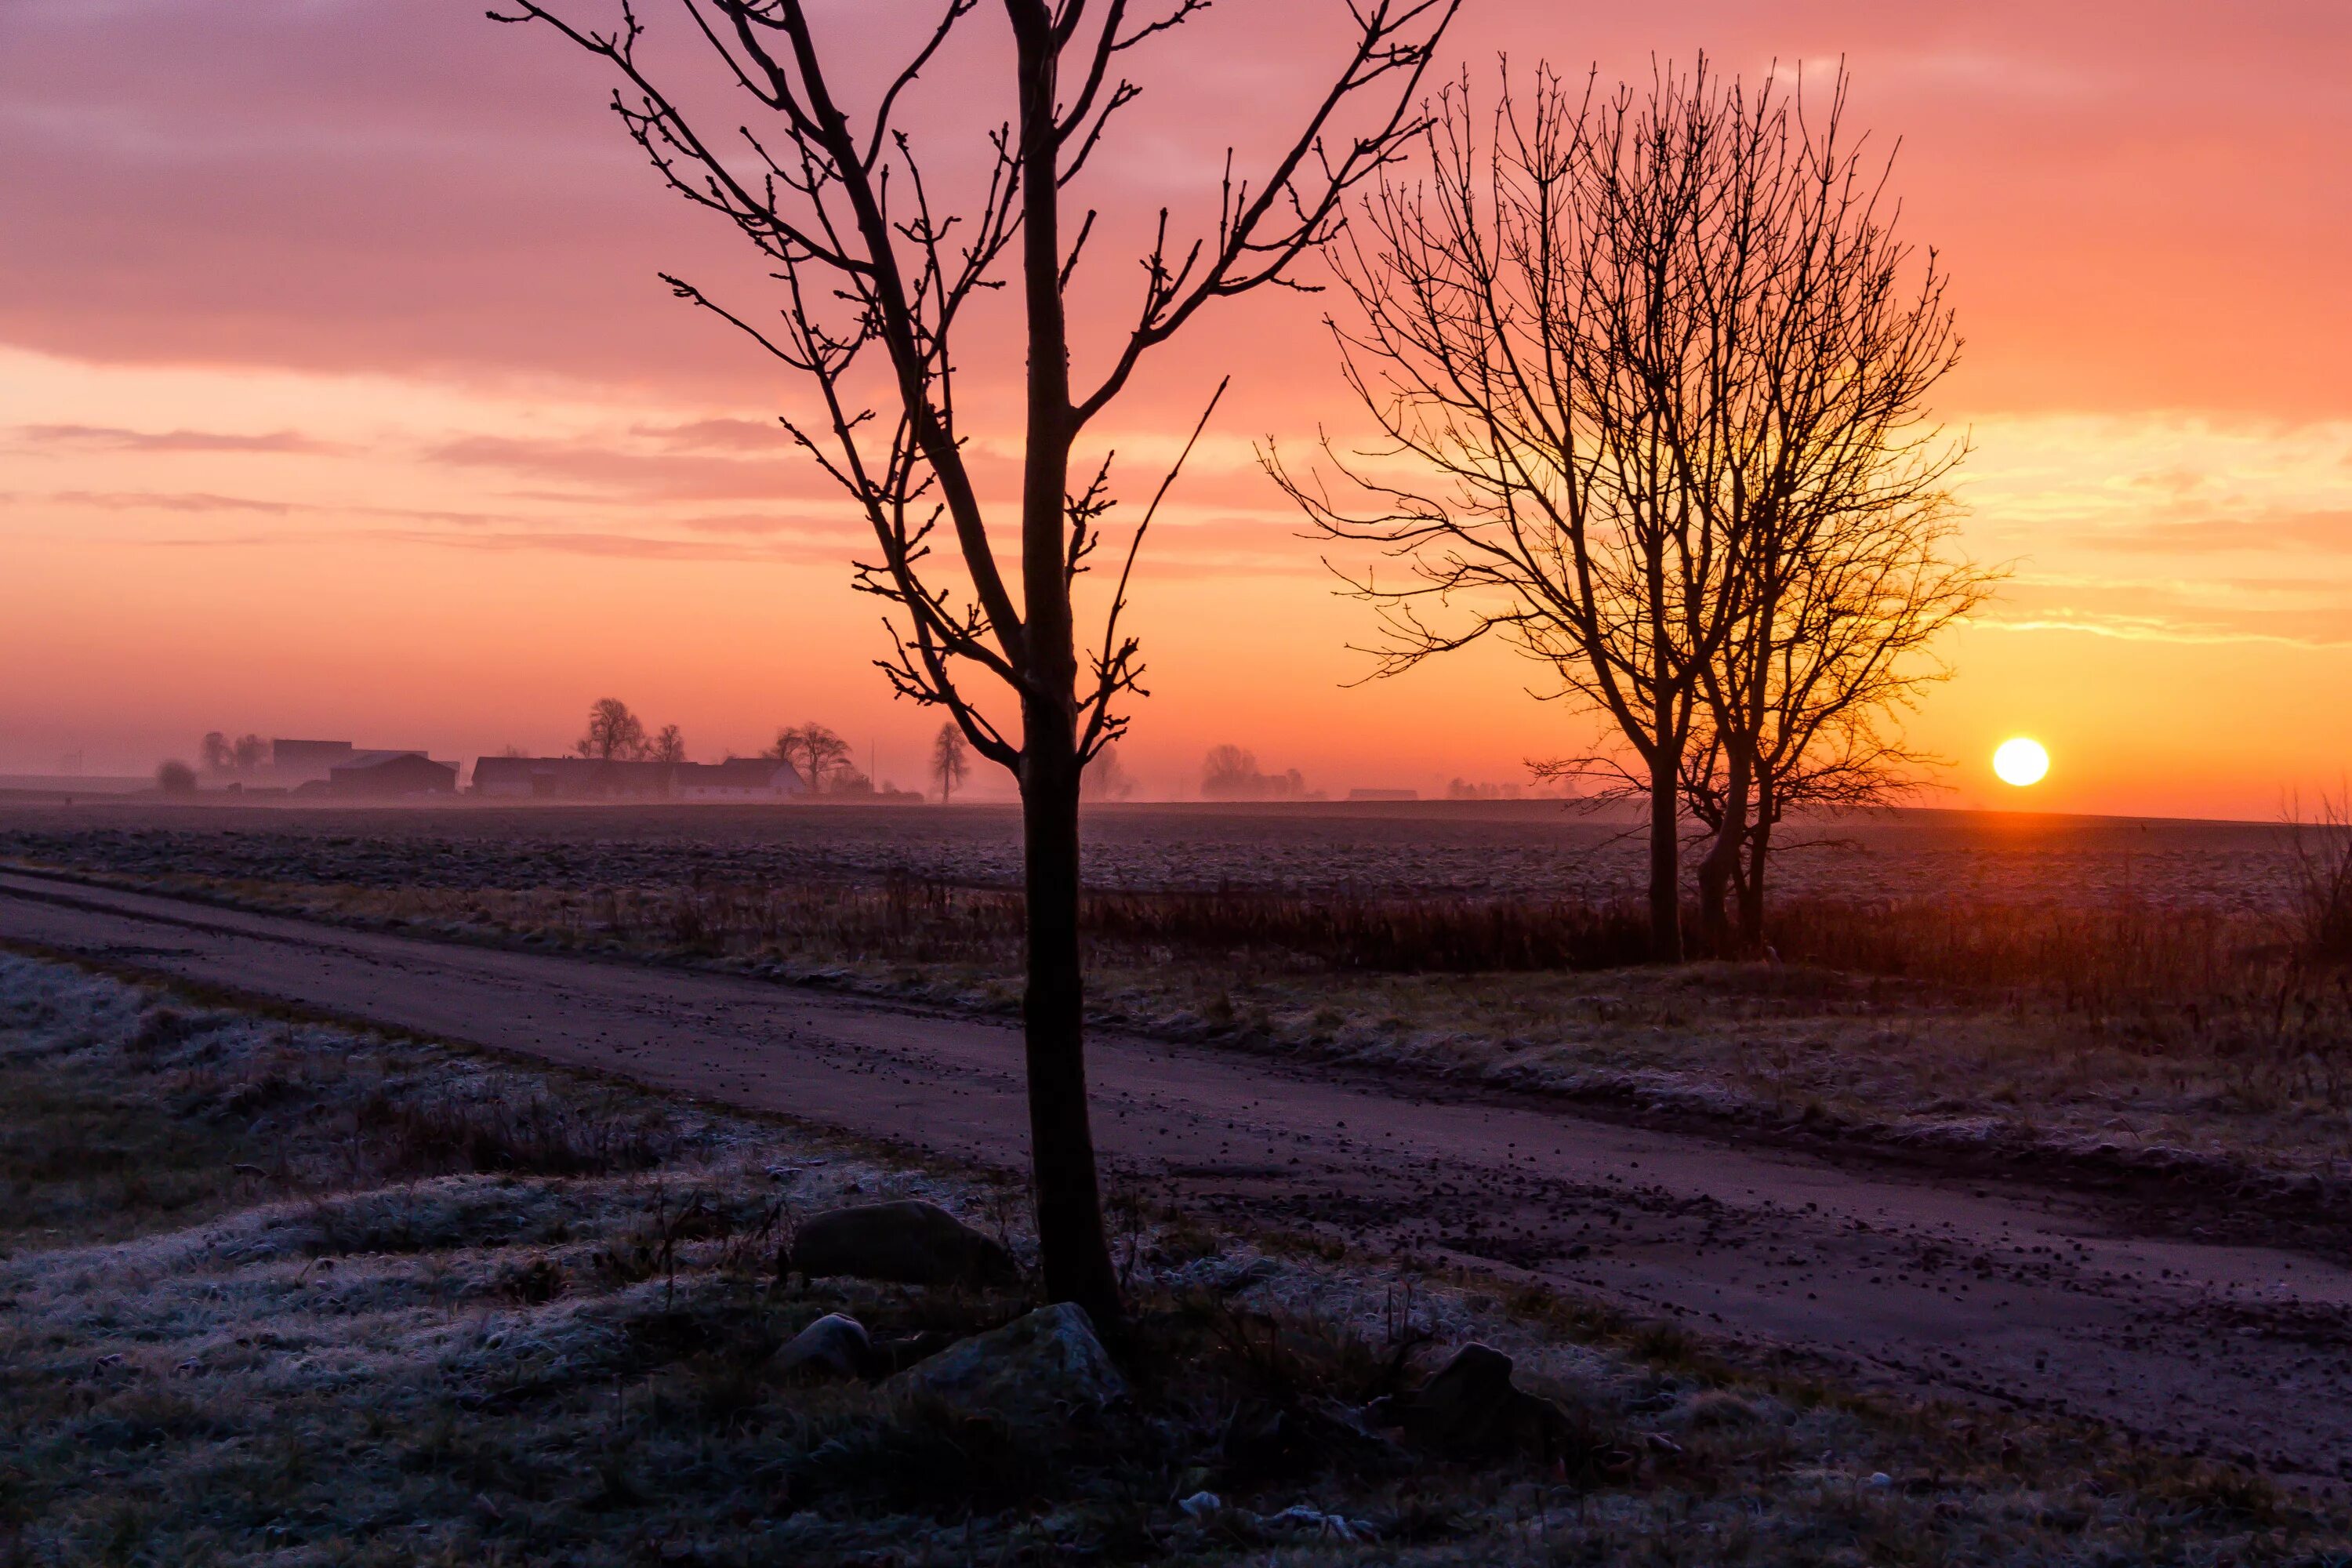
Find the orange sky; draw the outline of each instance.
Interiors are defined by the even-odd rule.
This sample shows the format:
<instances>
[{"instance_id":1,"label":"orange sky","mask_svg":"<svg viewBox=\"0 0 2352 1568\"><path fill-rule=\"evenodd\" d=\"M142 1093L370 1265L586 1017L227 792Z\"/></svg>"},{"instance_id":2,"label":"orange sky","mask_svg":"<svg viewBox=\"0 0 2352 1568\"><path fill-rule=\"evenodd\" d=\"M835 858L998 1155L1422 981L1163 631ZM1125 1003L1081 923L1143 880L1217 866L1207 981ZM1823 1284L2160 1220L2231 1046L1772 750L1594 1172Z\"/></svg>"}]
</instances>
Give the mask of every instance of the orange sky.
<instances>
[{"instance_id":1,"label":"orange sky","mask_svg":"<svg viewBox=\"0 0 2352 1568\"><path fill-rule=\"evenodd\" d=\"M783 721L828 721L908 783L932 719L885 698L874 603L847 592L853 522L768 423L799 393L653 281L664 267L757 297L728 237L656 188L611 121L589 62L448 0L9 0L0 26L0 770L142 769L211 728L428 745L442 756L566 743L589 700L610 692L684 730L697 756L757 747ZM1488 73L1496 51L1622 76L1705 47L1726 69L1850 64L1857 123L1900 143L1906 228L1950 266L1969 353L1940 412L1970 431L1969 548L2017 569L1999 605L1949 644L1959 678L1930 693L1913 735L1955 759L1950 804L2266 816L2287 790L2333 787L2352 760L2352 307L2341 277L2352 234L2352 13L2338 4L1663 4L1641 8L1471 0L1451 58ZM1582 750L1586 722L1525 695L1526 670L1489 654L1357 688L1366 612L1330 595L1311 545L1251 460L1256 438L1296 445L1346 412L1315 300L1277 294L1213 313L1157 363L1101 433L1142 471L1226 368L1237 384L1155 539L1137 605L1153 670L1128 760L1154 794L1186 790L1206 746L1230 739L1328 789L1520 778L1523 759ZM1199 219L1226 140L1249 141L1309 89L1339 0L1220 6L1144 66L1150 92L1089 196ZM2052 779L2026 798L1990 781L1992 745L2022 730L2051 746ZM946 139L994 78L966 70L936 82L921 129ZM1079 319L1098 342L1133 274L1106 259ZM885 37L904 6L866 3L862 39Z\"/></svg>"}]
</instances>

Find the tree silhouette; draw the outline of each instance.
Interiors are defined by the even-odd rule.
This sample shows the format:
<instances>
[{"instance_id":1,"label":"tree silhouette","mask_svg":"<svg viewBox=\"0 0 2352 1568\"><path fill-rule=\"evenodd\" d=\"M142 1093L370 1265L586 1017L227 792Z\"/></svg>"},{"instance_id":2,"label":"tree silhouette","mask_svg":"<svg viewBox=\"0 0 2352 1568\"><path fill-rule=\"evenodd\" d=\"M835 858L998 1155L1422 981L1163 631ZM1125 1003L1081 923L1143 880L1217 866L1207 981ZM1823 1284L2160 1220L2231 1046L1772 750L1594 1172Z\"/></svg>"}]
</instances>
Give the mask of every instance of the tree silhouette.
<instances>
[{"instance_id":1,"label":"tree silhouette","mask_svg":"<svg viewBox=\"0 0 2352 1568\"><path fill-rule=\"evenodd\" d=\"M931 775L939 787L941 805L950 803L954 790L963 784L969 770L969 743L963 732L953 721L944 721L935 738L931 761Z\"/></svg>"},{"instance_id":2,"label":"tree silhouette","mask_svg":"<svg viewBox=\"0 0 2352 1568\"><path fill-rule=\"evenodd\" d=\"M573 746L577 754L584 758L612 761L641 760L647 747L644 724L622 700L607 697L591 704L584 732Z\"/></svg>"},{"instance_id":3,"label":"tree silhouette","mask_svg":"<svg viewBox=\"0 0 2352 1568\"><path fill-rule=\"evenodd\" d=\"M1212 232L1191 242L1173 236L1166 209L1153 219L1134 310L1080 373L1066 300L1098 218L1077 196L1119 114L1141 90L1124 72L1156 40L1205 13L1207 0L947 0L879 76L867 68L887 27L857 7L830 33L804 0L680 0L682 40L708 47L712 79L749 99L757 121L705 117L679 50L642 50L647 26L633 4L520 0L503 20L544 22L618 73L617 115L671 189L738 228L779 285L778 314L736 310L675 276L667 282L807 380L819 413L784 426L862 511L873 530L876 557L857 567L857 586L885 601L894 651L880 665L899 695L945 709L980 754L1013 773L1023 795L1026 937L1025 1046L1039 1233L1047 1295L1108 1314L1122 1310L1103 1226L1086 1089L1080 954L1078 803L1082 767L1125 728L1124 700L1139 691L1139 644L1124 628L1128 586L1145 531L1192 445L1158 480L1102 611L1102 640L1081 658L1074 595L1116 500L1112 456L1076 449L1146 360L1217 301L1287 281L1295 262L1331 237L1348 192L1388 163L1415 128L1411 107L1433 47L1460 0L1355 0L1339 68L1266 169L1253 180L1227 157ZM972 461L957 346L1001 290L1026 350L1015 561L1008 572ZM1003 76L1011 118L967 122L982 155L961 201L926 166L901 113L925 71L951 51ZM601 8L603 31L568 17ZM1000 16L1003 30L984 36L982 13Z\"/></svg>"},{"instance_id":4,"label":"tree silhouette","mask_svg":"<svg viewBox=\"0 0 2352 1568\"><path fill-rule=\"evenodd\" d=\"M1603 714L1622 747L1549 765L1538 776L1600 772L1648 801L1652 952L1664 962L1682 956L1680 841L1685 790L1719 761L1723 829L1702 870L1715 896L1751 824L1767 714L1825 686L1781 673L1788 659L1853 630L1855 541L1913 519L1913 543L1936 536L1942 479L1962 450L1916 425L1920 402L1958 349L1933 258L1903 287L1908 252L1888 236L1894 212L1839 135L1845 80L1814 122L1770 79L1755 92L1713 78L1704 59L1688 76L1661 68L1644 93L1576 91L1539 67L1523 101L1506 82L1492 121L1475 112L1467 83L1449 89L1428 135L1429 180L1381 182L1340 268L1357 314L1334 329L1350 384L1385 437L1372 452L1328 457L1353 490L1343 498L1268 464L1326 532L1402 564L1402 578L1349 563L1342 574L1382 615L1381 673L1495 636L1552 671L1560 695ZM1841 710L1870 706L1887 668L1846 650L1815 672L1860 677ZM1782 795L1820 753L1811 740L1776 756ZM1894 642L1913 642L1942 620L1898 614L1882 623ZM1835 733L1799 720L1783 735Z\"/></svg>"},{"instance_id":5,"label":"tree silhouette","mask_svg":"<svg viewBox=\"0 0 2352 1568\"><path fill-rule=\"evenodd\" d=\"M1204 799L1260 800L1302 798L1307 795L1304 775L1296 768L1276 775L1261 771L1255 753L1227 742L1212 748L1203 761L1202 789Z\"/></svg>"},{"instance_id":6,"label":"tree silhouette","mask_svg":"<svg viewBox=\"0 0 2352 1568\"><path fill-rule=\"evenodd\" d=\"M679 726L673 723L666 725L647 745L646 754L648 761L675 764L686 762L686 752Z\"/></svg>"},{"instance_id":7,"label":"tree silhouette","mask_svg":"<svg viewBox=\"0 0 2352 1568\"><path fill-rule=\"evenodd\" d=\"M1106 744L1087 764L1082 775L1081 795L1083 800L1098 803L1128 800L1135 794L1136 782L1124 769L1117 744Z\"/></svg>"},{"instance_id":8,"label":"tree silhouette","mask_svg":"<svg viewBox=\"0 0 2352 1568\"><path fill-rule=\"evenodd\" d=\"M767 755L792 763L800 773L812 795L827 793L838 786L852 769L850 746L842 737L826 726L812 721L780 731Z\"/></svg>"}]
</instances>

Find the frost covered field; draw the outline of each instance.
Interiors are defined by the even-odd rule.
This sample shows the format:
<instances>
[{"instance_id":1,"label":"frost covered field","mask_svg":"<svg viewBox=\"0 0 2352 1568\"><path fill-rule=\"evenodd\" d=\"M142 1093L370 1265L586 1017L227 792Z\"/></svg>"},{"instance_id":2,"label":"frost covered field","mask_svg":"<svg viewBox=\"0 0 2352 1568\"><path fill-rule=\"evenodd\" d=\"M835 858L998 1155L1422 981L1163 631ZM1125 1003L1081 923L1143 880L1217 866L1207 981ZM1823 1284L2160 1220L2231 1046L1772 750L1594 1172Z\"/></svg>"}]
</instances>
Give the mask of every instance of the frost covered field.
<instances>
[{"instance_id":1,"label":"frost covered field","mask_svg":"<svg viewBox=\"0 0 2352 1568\"><path fill-rule=\"evenodd\" d=\"M1018 885L1019 817L1011 807L816 806L776 807L467 805L414 809L83 803L72 807L0 804L0 858L141 875L450 891L879 879L891 872L971 886ZM1084 827L1088 885L1123 890L1271 889L1316 893L1610 899L1639 892L1644 851L1625 823L1536 802L1117 806L1091 810ZM2291 867L2283 832L2259 825L1906 810L1795 828L1774 875L1782 892L1864 900L1933 898L2095 905L2126 898L2230 911L2270 907L2283 894Z\"/></svg>"},{"instance_id":2,"label":"frost covered field","mask_svg":"<svg viewBox=\"0 0 2352 1568\"><path fill-rule=\"evenodd\" d=\"M945 1343L1021 1313L1025 1286L997 1294L775 1278L774 1251L801 1216L882 1196L929 1196L1023 1245L1011 1194L792 1131L416 1042L215 1007L67 967L0 952L0 1560L40 1563L1011 1563L1067 1560L1328 1563L2313 1562L2352 1546L2333 1520L2243 1472L2157 1458L2084 1427L1861 1400L1769 1363L1731 1365L1687 1340L1551 1297L1506 1298L1471 1278L1405 1277L1302 1237L1228 1238L1134 1200L1118 1206L1138 1314L1125 1350L1131 1395L1102 1411L1035 1424L852 1382L808 1386L777 1371L775 1348L827 1311L915 1343ZM1562 1418L1540 1455L1508 1447L1471 1459L1367 1430L1366 1403L1475 1338L1503 1348Z\"/></svg>"}]
</instances>

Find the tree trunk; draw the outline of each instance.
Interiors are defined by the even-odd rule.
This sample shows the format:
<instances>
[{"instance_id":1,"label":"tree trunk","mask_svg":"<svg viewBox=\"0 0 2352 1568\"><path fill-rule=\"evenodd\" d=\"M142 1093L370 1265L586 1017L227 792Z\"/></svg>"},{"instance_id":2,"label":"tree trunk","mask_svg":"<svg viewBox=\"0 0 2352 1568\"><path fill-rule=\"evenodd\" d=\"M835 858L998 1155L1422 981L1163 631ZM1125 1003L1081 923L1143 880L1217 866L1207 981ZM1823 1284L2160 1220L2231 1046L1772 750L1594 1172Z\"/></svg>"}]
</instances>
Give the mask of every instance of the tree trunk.
<instances>
[{"instance_id":1,"label":"tree trunk","mask_svg":"<svg viewBox=\"0 0 2352 1568\"><path fill-rule=\"evenodd\" d=\"M1010 6L1021 70L1020 154L1024 183L1023 272L1028 344L1022 569L1024 599L1022 788L1024 818L1027 959L1024 1027L1035 1202L1046 1291L1052 1302L1075 1301L1107 1328L1124 1311L1103 1226L1087 1094L1078 922L1080 886L1076 699L1076 662L1066 553L1067 475L1072 424L1066 308L1062 291L1055 118L1057 56L1047 7L1037 0Z\"/></svg>"},{"instance_id":2,"label":"tree trunk","mask_svg":"<svg viewBox=\"0 0 2352 1568\"><path fill-rule=\"evenodd\" d=\"M1757 817L1748 846L1748 871L1739 887L1739 923L1742 940L1752 952L1763 952L1767 946L1764 921L1765 900L1765 879L1772 826L1772 803L1768 796L1769 785L1759 782Z\"/></svg>"},{"instance_id":3,"label":"tree trunk","mask_svg":"<svg viewBox=\"0 0 2352 1568\"><path fill-rule=\"evenodd\" d=\"M1076 1302L1106 1328L1124 1310L1105 1234L1090 1123L1084 1051L1083 985L1078 941L1080 878L1076 766L1073 736L1049 714L1037 714L1030 723L1023 773L1027 929L1027 963L1024 1025L1033 1168L1039 1237L1049 1300Z\"/></svg>"},{"instance_id":4,"label":"tree trunk","mask_svg":"<svg viewBox=\"0 0 2352 1568\"><path fill-rule=\"evenodd\" d=\"M1650 796L1650 872L1651 958L1655 963L1680 963L1685 956L1680 921L1678 840L1679 758L1662 738L1653 755Z\"/></svg>"},{"instance_id":5,"label":"tree trunk","mask_svg":"<svg viewBox=\"0 0 2352 1568\"><path fill-rule=\"evenodd\" d=\"M1713 844L1696 869L1705 954L1717 958L1731 955L1737 945L1727 904L1731 884L1738 868L1746 836L1748 800L1752 771L1745 747L1731 744L1727 749L1729 763L1721 820Z\"/></svg>"}]
</instances>

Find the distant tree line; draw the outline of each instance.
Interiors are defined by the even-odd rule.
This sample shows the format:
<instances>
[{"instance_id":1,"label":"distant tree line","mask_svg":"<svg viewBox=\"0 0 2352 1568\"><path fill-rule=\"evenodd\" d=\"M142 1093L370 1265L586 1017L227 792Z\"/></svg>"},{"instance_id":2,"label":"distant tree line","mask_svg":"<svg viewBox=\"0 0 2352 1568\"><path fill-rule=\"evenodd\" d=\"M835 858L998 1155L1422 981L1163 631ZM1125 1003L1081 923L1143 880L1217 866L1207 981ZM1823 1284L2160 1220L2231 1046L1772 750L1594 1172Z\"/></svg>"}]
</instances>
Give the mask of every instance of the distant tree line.
<instances>
[{"instance_id":1,"label":"distant tree line","mask_svg":"<svg viewBox=\"0 0 2352 1568\"><path fill-rule=\"evenodd\" d=\"M1203 799L1242 801L1306 800L1325 798L1320 792L1309 792L1301 772L1295 768L1276 774L1262 770L1255 752L1227 742L1212 748L1203 760L1201 787Z\"/></svg>"},{"instance_id":2,"label":"distant tree line","mask_svg":"<svg viewBox=\"0 0 2352 1568\"><path fill-rule=\"evenodd\" d=\"M793 764L813 794L834 795L870 795L877 793L875 782L854 763L851 745L828 726L811 721L780 730L774 742L763 755Z\"/></svg>"},{"instance_id":3,"label":"distant tree line","mask_svg":"<svg viewBox=\"0 0 2352 1568\"><path fill-rule=\"evenodd\" d=\"M855 765L851 745L829 726L813 721L781 728L761 756L792 764L814 795L853 796L896 793L887 784L878 787L867 773ZM669 723L655 733L622 700L605 697L591 705L583 734L572 748L577 755L601 760L670 763L688 760L679 726Z\"/></svg>"},{"instance_id":4,"label":"distant tree line","mask_svg":"<svg viewBox=\"0 0 2352 1568\"><path fill-rule=\"evenodd\" d=\"M248 732L231 741L224 731L215 731L204 734L199 745L199 763L204 773L214 776L249 774L268 763L271 754L270 742L257 734Z\"/></svg>"},{"instance_id":5,"label":"distant tree line","mask_svg":"<svg viewBox=\"0 0 2352 1568\"><path fill-rule=\"evenodd\" d=\"M582 736L574 743L573 750L580 757L607 761L678 763L688 760L680 729L674 722L649 735L646 725L623 700L608 697L592 703Z\"/></svg>"}]
</instances>

